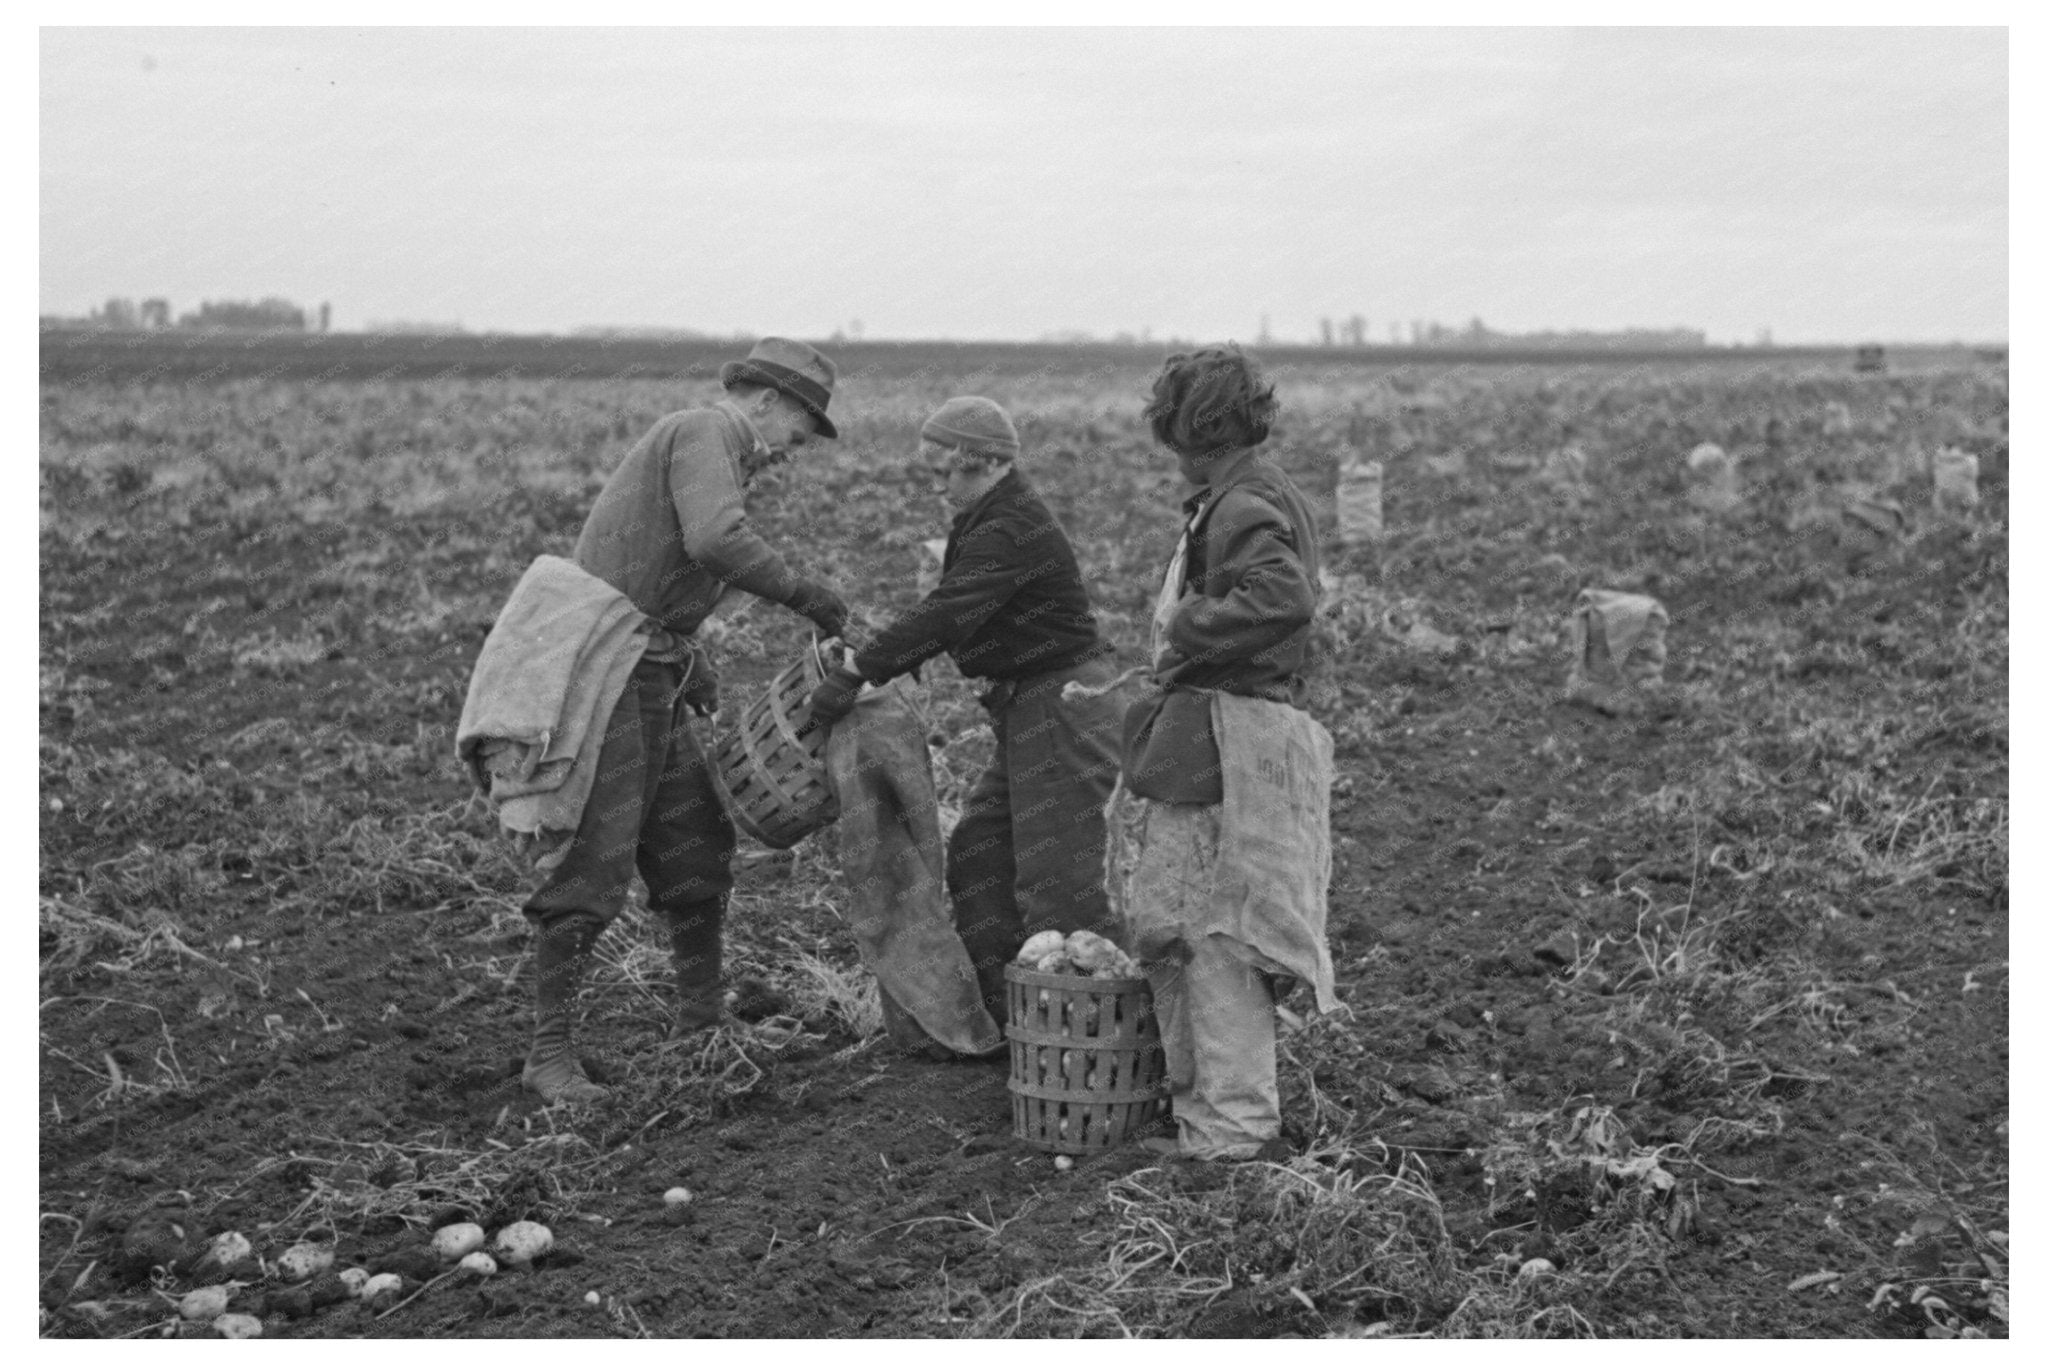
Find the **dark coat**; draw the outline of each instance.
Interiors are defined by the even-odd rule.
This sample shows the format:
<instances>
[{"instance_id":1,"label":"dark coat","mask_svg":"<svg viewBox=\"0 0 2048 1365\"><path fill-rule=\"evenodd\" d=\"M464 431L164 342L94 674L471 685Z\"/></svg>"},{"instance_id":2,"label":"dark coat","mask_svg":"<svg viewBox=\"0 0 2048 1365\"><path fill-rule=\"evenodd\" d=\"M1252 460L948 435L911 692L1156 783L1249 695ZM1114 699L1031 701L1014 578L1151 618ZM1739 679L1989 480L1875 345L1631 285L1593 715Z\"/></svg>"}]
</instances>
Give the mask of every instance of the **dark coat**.
<instances>
[{"instance_id":1,"label":"dark coat","mask_svg":"<svg viewBox=\"0 0 2048 1365\"><path fill-rule=\"evenodd\" d=\"M1224 479L1186 500L1188 546L1184 592L1167 625L1164 656L1154 673L1165 690L1134 703L1126 715L1123 739L1124 780L1132 792L1149 800L1210 806L1223 800L1220 751L1214 734L1209 693L1218 691L1305 707L1308 669L1313 661L1314 617L1320 595L1318 544L1311 511L1295 485L1272 462L1256 454Z\"/></svg>"},{"instance_id":2,"label":"dark coat","mask_svg":"<svg viewBox=\"0 0 2048 1365\"><path fill-rule=\"evenodd\" d=\"M853 665L869 682L881 682L910 671L941 652L951 654L963 676L1011 682L1074 665L1109 652L1100 636L1072 547L1061 524L1015 468L953 520L938 586L856 653Z\"/></svg>"},{"instance_id":3,"label":"dark coat","mask_svg":"<svg viewBox=\"0 0 2048 1365\"><path fill-rule=\"evenodd\" d=\"M1193 528L1188 547L1187 593L1167 628L1169 655L1158 676L1171 687L1211 689L1300 705L1305 686L1302 674L1311 662L1314 617L1319 598L1319 548L1311 508L1288 476L1263 455L1255 455L1222 485L1204 489L1183 504ZM1207 517L1196 517L1213 501Z\"/></svg>"}]
</instances>

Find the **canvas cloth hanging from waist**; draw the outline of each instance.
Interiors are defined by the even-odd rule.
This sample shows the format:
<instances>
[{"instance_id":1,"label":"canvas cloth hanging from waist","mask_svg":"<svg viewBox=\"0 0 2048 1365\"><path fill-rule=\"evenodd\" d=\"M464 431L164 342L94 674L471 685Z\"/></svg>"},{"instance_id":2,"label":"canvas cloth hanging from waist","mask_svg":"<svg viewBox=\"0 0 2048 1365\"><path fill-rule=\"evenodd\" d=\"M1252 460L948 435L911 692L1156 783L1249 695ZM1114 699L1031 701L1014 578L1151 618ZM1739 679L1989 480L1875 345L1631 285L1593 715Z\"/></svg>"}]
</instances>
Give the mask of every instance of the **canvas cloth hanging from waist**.
<instances>
[{"instance_id":1,"label":"canvas cloth hanging from waist","mask_svg":"<svg viewBox=\"0 0 2048 1365\"><path fill-rule=\"evenodd\" d=\"M1112 902L1128 947L1142 961L1178 956L1176 946L1218 937L1241 948L1247 964L1308 982L1320 1010L1335 1007L1334 974L1325 935L1331 863L1328 817L1334 746L1326 729L1304 712L1281 703L1214 692L1206 698L1213 709L1221 756L1223 799L1208 809L1142 800L1121 786L1111 801L1109 867ZM1199 856L1204 842L1214 849L1212 857Z\"/></svg>"}]
</instances>

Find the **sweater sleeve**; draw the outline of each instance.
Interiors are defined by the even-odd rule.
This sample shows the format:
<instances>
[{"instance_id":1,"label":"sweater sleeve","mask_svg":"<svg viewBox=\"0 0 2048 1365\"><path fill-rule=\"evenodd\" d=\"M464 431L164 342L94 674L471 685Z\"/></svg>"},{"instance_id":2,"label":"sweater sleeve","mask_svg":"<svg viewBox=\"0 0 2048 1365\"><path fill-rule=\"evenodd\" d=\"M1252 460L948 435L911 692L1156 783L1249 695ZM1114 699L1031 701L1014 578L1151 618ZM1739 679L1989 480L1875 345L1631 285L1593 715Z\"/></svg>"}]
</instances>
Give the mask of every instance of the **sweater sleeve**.
<instances>
[{"instance_id":1,"label":"sweater sleeve","mask_svg":"<svg viewBox=\"0 0 2048 1365\"><path fill-rule=\"evenodd\" d=\"M1189 663L1212 665L1251 657L1284 641L1313 619L1316 595L1285 514L1260 497L1244 492L1227 493L1211 514L1205 534L1209 585L1228 585L1224 596L1189 593L1168 624L1167 643Z\"/></svg>"},{"instance_id":2,"label":"sweater sleeve","mask_svg":"<svg viewBox=\"0 0 2048 1365\"><path fill-rule=\"evenodd\" d=\"M854 666L868 681L881 682L907 672L940 653L952 651L970 638L1033 577L1029 560L1007 527L994 520L972 528L961 540L957 554L936 588L882 631L854 657Z\"/></svg>"},{"instance_id":3,"label":"sweater sleeve","mask_svg":"<svg viewBox=\"0 0 2048 1365\"><path fill-rule=\"evenodd\" d=\"M794 593L797 581L782 558L752 529L719 421L714 418L679 424L674 433L669 465L670 492L679 521L683 551L690 559L730 585L775 602L786 604Z\"/></svg>"}]
</instances>

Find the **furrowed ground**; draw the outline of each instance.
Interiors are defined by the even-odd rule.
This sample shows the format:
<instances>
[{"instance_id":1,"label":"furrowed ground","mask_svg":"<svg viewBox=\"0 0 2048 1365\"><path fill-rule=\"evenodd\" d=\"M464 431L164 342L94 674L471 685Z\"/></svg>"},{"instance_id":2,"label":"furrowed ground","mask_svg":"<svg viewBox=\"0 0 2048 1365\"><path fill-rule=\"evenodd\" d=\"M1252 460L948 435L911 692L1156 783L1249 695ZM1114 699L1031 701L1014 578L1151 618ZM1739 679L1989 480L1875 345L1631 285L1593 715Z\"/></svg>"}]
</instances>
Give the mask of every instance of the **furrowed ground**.
<instances>
[{"instance_id":1,"label":"furrowed ground","mask_svg":"<svg viewBox=\"0 0 2048 1365\"><path fill-rule=\"evenodd\" d=\"M48 1336L172 1335L183 1290L224 1276L269 1335L2004 1335L2008 1310L2006 371L1966 359L1875 377L1820 363L1396 368L1279 364L1282 459L1321 489L1343 442L1386 462L1386 540L1332 556L1326 605L1339 685L1324 718L1339 742L1330 936L1345 1012L1307 1020L1282 1043L1289 1162L1177 1167L1122 1149L1064 1170L1013 1143L1002 1067L917 1061L891 1048L844 922L833 830L781 855L747 850L730 930L744 1024L679 1052L658 1046L667 969L637 911L606 937L584 1032L612 1098L571 1118L534 1108L516 1089L530 1002L519 866L454 760L452 730L481 637L532 556L566 552L605 473L655 416L713 395L708 379L152 377L143 363L45 379L41 416L40 1297ZM872 623L912 599L921 540L944 533L944 512L904 467L921 415L950 393L987 392L1021 418L1031 475L1066 524L1126 665L1175 530L1180 488L1139 427L1145 364L949 368L848 365L839 442L756 485L754 516L799 568L838 581ZM1652 593L1671 614L1664 688L1618 718L1562 704L1570 608L1583 586ZM557 1251L486 1283L442 1276L421 1245L439 1224L545 1221ZM715 630L730 718L801 642L797 619L766 604L725 614ZM954 810L989 746L971 690L945 665L926 671L940 797ZM406 1283L375 1307L284 1283L269 1264L302 1239ZM1963 515L1933 507L1926 454L1951 444L1981 457L1983 502ZM1705 440L1741 456L1742 503L1718 510L1688 496L1684 454ZM266 1259L225 1275L195 1253L232 1229ZM1840 514L1879 495L1899 502L1903 529Z\"/></svg>"}]
</instances>

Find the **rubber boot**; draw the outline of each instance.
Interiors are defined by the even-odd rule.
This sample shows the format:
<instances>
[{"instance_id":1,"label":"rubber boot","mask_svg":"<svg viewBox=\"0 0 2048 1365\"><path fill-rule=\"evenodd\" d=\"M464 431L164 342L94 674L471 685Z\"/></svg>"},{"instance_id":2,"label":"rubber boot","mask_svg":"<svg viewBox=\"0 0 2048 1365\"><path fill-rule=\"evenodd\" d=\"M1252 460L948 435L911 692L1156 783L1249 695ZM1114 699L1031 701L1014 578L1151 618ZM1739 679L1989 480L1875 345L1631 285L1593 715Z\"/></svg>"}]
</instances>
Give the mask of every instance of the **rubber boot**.
<instances>
[{"instance_id":1,"label":"rubber boot","mask_svg":"<svg viewBox=\"0 0 2048 1365\"><path fill-rule=\"evenodd\" d=\"M533 1041L521 1075L522 1085L548 1104L586 1102L602 1098L607 1092L588 1078L572 1047L576 1000L591 961L593 945L605 926L599 918L577 910L544 921L536 946L536 1023Z\"/></svg>"},{"instance_id":2,"label":"rubber boot","mask_svg":"<svg viewBox=\"0 0 2048 1365\"><path fill-rule=\"evenodd\" d=\"M723 1017L722 924L727 903L724 896L682 903L664 910L677 979L677 1008L668 1038L675 1042L699 1031L717 1026Z\"/></svg>"}]
</instances>

